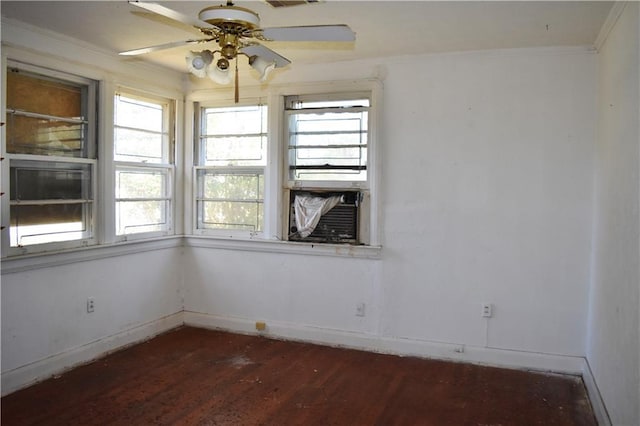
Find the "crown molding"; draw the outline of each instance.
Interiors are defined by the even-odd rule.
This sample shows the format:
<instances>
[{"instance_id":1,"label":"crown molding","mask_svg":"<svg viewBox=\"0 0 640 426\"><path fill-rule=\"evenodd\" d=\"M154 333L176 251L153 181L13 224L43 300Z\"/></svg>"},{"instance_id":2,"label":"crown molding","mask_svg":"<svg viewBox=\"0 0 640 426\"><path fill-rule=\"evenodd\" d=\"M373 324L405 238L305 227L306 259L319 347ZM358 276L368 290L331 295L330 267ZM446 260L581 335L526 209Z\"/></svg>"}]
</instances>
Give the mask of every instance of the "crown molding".
<instances>
[{"instance_id":1,"label":"crown molding","mask_svg":"<svg viewBox=\"0 0 640 426\"><path fill-rule=\"evenodd\" d=\"M35 26L16 20L3 17L1 21L2 29L2 45L3 55L15 61L29 63L40 66L57 68L66 72L76 74L83 73L86 77L99 80L116 75L146 81L149 75L154 75L154 80L182 94L184 78L183 74L157 65L145 63L143 61L120 57L117 53L99 47L81 40Z\"/></svg>"}]
</instances>

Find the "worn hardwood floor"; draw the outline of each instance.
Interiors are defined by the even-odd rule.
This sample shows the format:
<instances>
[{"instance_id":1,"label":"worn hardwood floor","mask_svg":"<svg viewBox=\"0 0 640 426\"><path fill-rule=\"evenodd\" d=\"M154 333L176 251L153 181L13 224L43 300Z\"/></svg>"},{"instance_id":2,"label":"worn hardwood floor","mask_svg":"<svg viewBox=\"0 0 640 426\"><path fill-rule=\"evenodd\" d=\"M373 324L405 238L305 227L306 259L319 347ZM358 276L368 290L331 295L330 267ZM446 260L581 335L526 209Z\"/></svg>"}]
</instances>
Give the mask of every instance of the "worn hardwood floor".
<instances>
[{"instance_id":1,"label":"worn hardwood floor","mask_svg":"<svg viewBox=\"0 0 640 426\"><path fill-rule=\"evenodd\" d=\"M392 356L185 327L162 335L46 381L2 398L2 425L258 425L439 425L596 425L582 380L577 378L406 357Z\"/></svg>"}]
</instances>

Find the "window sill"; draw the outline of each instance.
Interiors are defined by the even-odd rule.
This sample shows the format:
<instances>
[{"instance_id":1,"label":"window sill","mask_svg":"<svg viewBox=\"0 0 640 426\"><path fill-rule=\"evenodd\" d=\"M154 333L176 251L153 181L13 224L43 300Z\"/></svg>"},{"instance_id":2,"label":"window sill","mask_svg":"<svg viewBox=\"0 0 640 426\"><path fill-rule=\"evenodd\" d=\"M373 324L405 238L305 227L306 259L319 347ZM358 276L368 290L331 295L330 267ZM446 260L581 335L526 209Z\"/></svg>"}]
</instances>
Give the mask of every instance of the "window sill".
<instances>
[{"instance_id":1,"label":"window sill","mask_svg":"<svg viewBox=\"0 0 640 426\"><path fill-rule=\"evenodd\" d=\"M1 275L37 269L50 267L125 255L177 247L182 247L183 243L182 236L171 236L169 237L131 241L119 243L99 245L42 253L32 254L3 258L1 261Z\"/></svg>"},{"instance_id":2,"label":"window sill","mask_svg":"<svg viewBox=\"0 0 640 426\"><path fill-rule=\"evenodd\" d=\"M344 244L319 244L272 240L217 238L201 236L186 236L184 245L188 247L213 248L217 249L251 251L305 255L313 255L370 259L381 259L382 246L360 246Z\"/></svg>"},{"instance_id":3,"label":"window sill","mask_svg":"<svg viewBox=\"0 0 640 426\"><path fill-rule=\"evenodd\" d=\"M193 247L248 251L306 255L313 255L369 259L381 259L382 246L358 246L343 244L319 244L269 240L222 238L216 238L208 236L171 236L167 237L123 242L105 245L98 245L73 249L3 258L0 262L2 275L87 261L157 250L180 247Z\"/></svg>"}]
</instances>

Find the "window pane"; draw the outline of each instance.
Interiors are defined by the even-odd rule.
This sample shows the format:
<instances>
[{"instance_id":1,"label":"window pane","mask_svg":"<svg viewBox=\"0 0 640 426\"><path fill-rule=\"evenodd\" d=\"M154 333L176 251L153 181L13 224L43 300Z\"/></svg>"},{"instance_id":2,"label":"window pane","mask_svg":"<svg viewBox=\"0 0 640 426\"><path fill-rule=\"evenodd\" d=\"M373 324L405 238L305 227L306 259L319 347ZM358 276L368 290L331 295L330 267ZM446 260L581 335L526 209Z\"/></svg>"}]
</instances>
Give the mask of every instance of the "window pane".
<instances>
[{"instance_id":1,"label":"window pane","mask_svg":"<svg viewBox=\"0 0 640 426\"><path fill-rule=\"evenodd\" d=\"M116 170L116 198L122 199L125 198L161 198L166 196L167 177L165 173L158 171L146 171Z\"/></svg>"},{"instance_id":2,"label":"window pane","mask_svg":"<svg viewBox=\"0 0 640 426\"><path fill-rule=\"evenodd\" d=\"M212 108L204 108L204 126L203 133L205 136L216 135L235 135L258 134L266 133L267 125L267 113L266 106L246 106L244 107Z\"/></svg>"},{"instance_id":3,"label":"window pane","mask_svg":"<svg viewBox=\"0 0 640 426\"><path fill-rule=\"evenodd\" d=\"M83 157L83 141L87 125L78 123L69 123L51 119L37 118L11 114L7 114L8 125L6 134L7 152L21 154L44 155L75 157Z\"/></svg>"},{"instance_id":4,"label":"window pane","mask_svg":"<svg viewBox=\"0 0 640 426\"><path fill-rule=\"evenodd\" d=\"M76 157L87 157L87 140L88 128L86 123L87 115L88 85L77 84L15 70L7 71L7 116L6 147L7 153Z\"/></svg>"},{"instance_id":5,"label":"window pane","mask_svg":"<svg viewBox=\"0 0 640 426\"><path fill-rule=\"evenodd\" d=\"M203 119L203 126L201 140L200 165L228 166L266 166L267 144L267 111L266 106L245 106L243 107L215 108L206 108L202 109Z\"/></svg>"},{"instance_id":6,"label":"window pane","mask_svg":"<svg viewBox=\"0 0 640 426\"><path fill-rule=\"evenodd\" d=\"M163 105L133 99L122 96L117 96L115 110L115 125L120 126L158 132L163 132Z\"/></svg>"},{"instance_id":7,"label":"window pane","mask_svg":"<svg viewBox=\"0 0 640 426\"><path fill-rule=\"evenodd\" d=\"M166 144L167 140L167 136L159 133L155 133L119 128L115 128L115 161L121 161L159 163L163 163L163 148Z\"/></svg>"},{"instance_id":8,"label":"window pane","mask_svg":"<svg viewBox=\"0 0 640 426\"><path fill-rule=\"evenodd\" d=\"M333 113L321 114L302 114L294 116L296 127L296 132L316 132L324 133L328 131L341 131L366 132L367 128L367 113L345 113L337 114Z\"/></svg>"},{"instance_id":9,"label":"window pane","mask_svg":"<svg viewBox=\"0 0 640 426\"><path fill-rule=\"evenodd\" d=\"M11 219L10 232L10 243L11 247L81 239L90 237L89 219L91 215L91 205L87 202L77 204L54 204L32 205L12 205L10 215Z\"/></svg>"},{"instance_id":10,"label":"window pane","mask_svg":"<svg viewBox=\"0 0 640 426\"><path fill-rule=\"evenodd\" d=\"M296 155L295 160L295 165L298 166L310 164L323 165L343 165L366 166L366 148L327 148L323 149L307 148L301 148L294 151Z\"/></svg>"},{"instance_id":11,"label":"window pane","mask_svg":"<svg viewBox=\"0 0 640 426\"><path fill-rule=\"evenodd\" d=\"M254 136L250 137L235 137L213 138L207 138L205 147L206 153L205 165L214 165L225 166L234 165L238 166L251 165L266 165L266 149L267 141L265 136Z\"/></svg>"},{"instance_id":12,"label":"window pane","mask_svg":"<svg viewBox=\"0 0 640 426\"><path fill-rule=\"evenodd\" d=\"M55 162L12 161L10 169L11 177L11 200L79 200L92 198L90 165Z\"/></svg>"},{"instance_id":13,"label":"window pane","mask_svg":"<svg viewBox=\"0 0 640 426\"><path fill-rule=\"evenodd\" d=\"M261 231L263 220L263 204L260 202L238 202L216 201L205 201L201 203L202 210L201 214L204 227L214 229L238 229L250 231Z\"/></svg>"},{"instance_id":14,"label":"window pane","mask_svg":"<svg viewBox=\"0 0 640 426\"><path fill-rule=\"evenodd\" d=\"M119 235L143 232L149 232L166 230L168 226L166 214L168 207L168 201L156 201L147 200L143 201L122 201L116 202L116 220L117 234Z\"/></svg>"},{"instance_id":15,"label":"window pane","mask_svg":"<svg viewBox=\"0 0 640 426\"><path fill-rule=\"evenodd\" d=\"M290 138L291 140L290 148L293 149L299 146L308 147L313 147L322 148L334 146L366 146L367 142L367 135L364 133L332 133L330 134L292 134Z\"/></svg>"},{"instance_id":16,"label":"window pane","mask_svg":"<svg viewBox=\"0 0 640 426\"><path fill-rule=\"evenodd\" d=\"M7 70L7 109L12 109L54 116L62 118L83 118L84 114L82 106L85 89L80 85L60 81L15 70Z\"/></svg>"},{"instance_id":17,"label":"window pane","mask_svg":"<svg viewBox=\"0 0 640 426\"><path fill-rule=\"evenodd\" d=\"M86 238L90 237L91 209L92 192L91 187L91 166L87 164L78 164L58 162L11 161L10 166L10 219L11 223L10 238L12 246L35 244Z\"/></svg>"},{"instance_id":18,"label":"window pane","mask_svg":"<svg viewBox=\"0 0 640 426\"><path fill-rule=\"evenodd\" d=\"M261 174L206 174L204 177L204 198L226 199L239 200L257 200L262 199L264 186L263 177Z\"/></svg>"},{"instance_id":19,"label":"window pane","mask_svg":"<svg viewBox=\"0 0 640 426\"><path fill-rule=\"evenodd\" d=\"M119 161L153 163L169 163L169 142L167 105L162 103L129 98L125 96L117 95L115 99L114 160Z\"/></svg>"},{"instance_id":20,"label":"window pane","mask_svg":"<svg viewBox=\"0 0 640 426\"><path fill-rule=\"evenodd\" d=\"M350 110L345 107L367 108L370 102L366 99L324 101L297 101L293 99L292 108L306 111L289 115L289 180L336 181L367 181L368 110ZM314 108L325 108L323 112L317 113Z\"/></svg>"}]
</instances>

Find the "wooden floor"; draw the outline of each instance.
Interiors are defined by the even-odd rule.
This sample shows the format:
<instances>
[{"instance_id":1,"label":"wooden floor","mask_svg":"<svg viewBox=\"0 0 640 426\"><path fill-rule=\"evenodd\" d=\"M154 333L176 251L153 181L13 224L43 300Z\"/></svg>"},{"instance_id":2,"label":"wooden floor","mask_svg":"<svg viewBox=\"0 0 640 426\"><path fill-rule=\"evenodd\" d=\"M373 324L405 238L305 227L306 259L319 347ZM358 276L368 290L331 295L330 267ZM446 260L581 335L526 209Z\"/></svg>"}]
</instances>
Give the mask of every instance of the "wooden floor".
<instances>
[{"instance_id":1,"label":"wooden floor","mask_svg":"<svg viewBox=\"0 0 640 426\"><path fill-rule=\"evenodd\" d=\"M191 328L181 328L8 396L2 398L1 425L76 425L99 424L126 425L349 425L495 425L596 425L582 380L576 378L413 358L384 355Z\"/></svg>"}]
</instances>

